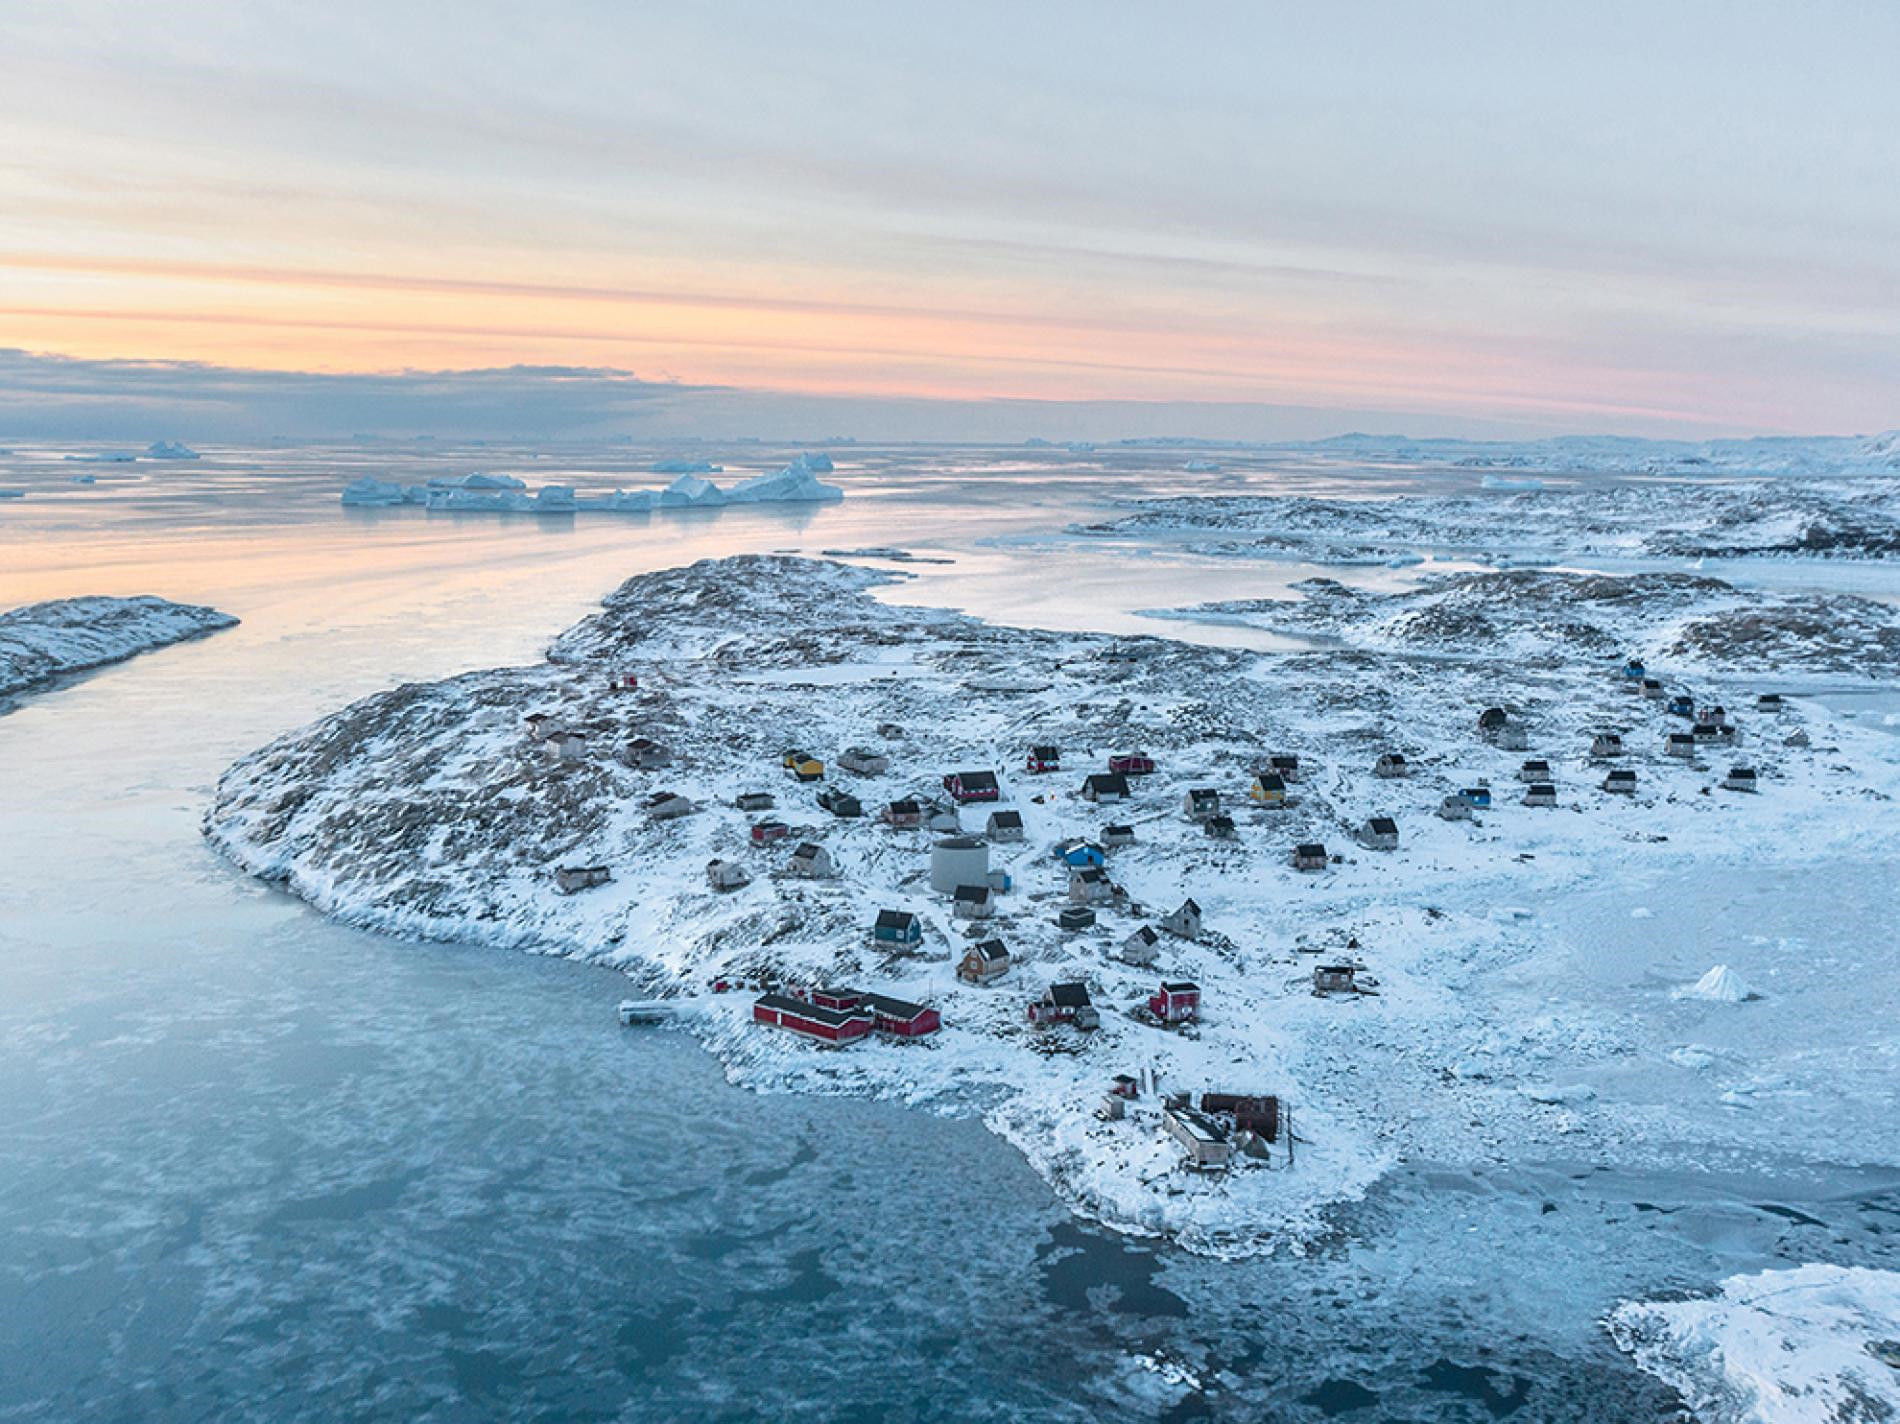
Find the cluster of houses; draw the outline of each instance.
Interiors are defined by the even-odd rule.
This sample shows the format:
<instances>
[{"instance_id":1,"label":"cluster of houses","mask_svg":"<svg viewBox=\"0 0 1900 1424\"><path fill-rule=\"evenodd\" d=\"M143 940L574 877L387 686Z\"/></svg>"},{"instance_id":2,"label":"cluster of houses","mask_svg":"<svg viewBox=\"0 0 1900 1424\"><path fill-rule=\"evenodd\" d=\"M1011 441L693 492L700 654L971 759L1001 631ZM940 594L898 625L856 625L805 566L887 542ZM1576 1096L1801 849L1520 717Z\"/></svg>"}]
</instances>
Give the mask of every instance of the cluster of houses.
<instances>
[{"instance_id":1,"label":"cluster of houses","mask_svg":"<svg viewBox=\"0 0 1900 1424\"><path fill-rule=\"evenodd\" d=\"M1181 1148L1184 1165L1193 1171L1217 1173L1231 1169L1238 1155L1265 1161L1270 1158L1272 1146L1285 1138L1288 1144L1288 1159L1291 1163L1291 1123L1277 1096L1203 1092L1197 1103L1189 1093L1168 1093L1160 1104L1159 1128ZM1126 1119L1130 1105L1140 1101L1142 1088L1139 1079L1120 1073L1104 1093L1096 1115L1109 1123Z\"/></svg>"},{"instance_id":2,"label":"cluster of houses","mask_svg":"<svg viewBox=\"0 0 1900 1424\"><path fill-rule=\"evenodd\" d=\"M754 1000L753 1021L785 1030L827 1046L840 1046L873 1034L897 1040L917 1039L936 1033L942 1028L940 1013L934 1008L883 995L846 988L814 988L766 992Z\"/></svg>"}]
</instances>

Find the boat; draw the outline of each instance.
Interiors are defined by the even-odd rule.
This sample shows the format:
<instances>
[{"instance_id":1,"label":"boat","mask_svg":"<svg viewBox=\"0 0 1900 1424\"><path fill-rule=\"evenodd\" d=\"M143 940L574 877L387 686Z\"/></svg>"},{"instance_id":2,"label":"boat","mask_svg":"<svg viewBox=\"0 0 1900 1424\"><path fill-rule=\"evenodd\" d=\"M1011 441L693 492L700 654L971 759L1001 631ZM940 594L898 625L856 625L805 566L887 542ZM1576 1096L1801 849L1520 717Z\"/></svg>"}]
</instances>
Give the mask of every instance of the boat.
<instances>
[{"instance_id":1,"label":"boat","mask_svg":"<svg viewBox=\"0 0 1900 1424\"><path fill-rule=\"evenodd\" d=\"M675 1016L676 1008L671 1002L655 1000L625 1000L618 1005L619 1019L623 1026L646 1025L668 1022Z\"/></svg>"}]
</instances>

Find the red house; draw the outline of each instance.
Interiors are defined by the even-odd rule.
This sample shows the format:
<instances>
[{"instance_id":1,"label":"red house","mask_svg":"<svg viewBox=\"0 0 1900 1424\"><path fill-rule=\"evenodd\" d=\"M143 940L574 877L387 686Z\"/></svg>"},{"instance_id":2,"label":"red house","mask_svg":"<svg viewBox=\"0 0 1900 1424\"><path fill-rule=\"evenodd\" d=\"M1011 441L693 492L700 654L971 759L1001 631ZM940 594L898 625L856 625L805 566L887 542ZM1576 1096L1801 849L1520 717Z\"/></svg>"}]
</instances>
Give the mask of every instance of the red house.
<instances>
[{"instance_id":1,"label":"red house","mask_svg":"<svg viewBox=\"0 0 1900 1424\"><path fill-rule=\"evenodd\" d=\"M865 997L852 988L814 988L794 991L794 997L806 1000L819 1007L836 1011L863 1010Z\"/></svg>"},{"instance_id":2,"label":"red house","mask_svg":"<svg viewBox=\"0 0 1900 1424\"><path fill-rule=\"evenodd\" d=\"M988 771L960 771L943 776L942 783L951 798L960 804L976 802L993 802L1000 799L1000 789L995 773Z\"/></svg>"},{"instance_id":3,"label":"red house","mask_svg":"<svg viewBox=\"0 0 1900 1424\"><path fill-rule=\"evenodd\" d=\"M1117 773L1127 776L1136 776L1153 774L1156 770L1156 762L1144 753L1136 752L1124 754L1111 754L1108 759L1108 770L1112 773Z\"/></svg>"},{"instance_id":4,"label":"red house","mask_svg":"<svg viewBox=\"0 0 1900 1424\"><path fill-rule=\"evenodd\" d=\"M756 1022L786 1029L826 1044L837 1046L866 1036L872 1031L873 1018L870 1012L861 1008L842 1010L827 1008L782 994L767 993L755 1001L753 1016Z\"/></svg>"},{"instance_id":5,"label":"red house","mask_svg":"<svg viewBox=\"0 0 1900 1424\"><path fill-rule=\"evenodd\" d=\"M1162 982L1158 992L1150 997L1147 1004L1150 1010L1162 1023L1175 1023L1192 1021L1198 1018L1201 994L1198 985L1185 981Z\"/></svg>"},{"instance_id":6,"label":"red house","mask_svg":"<svg viewBox=\"0 0 1900 1424\"><path fill-rule=\"evenodd\" d=\"M762 845L786 838L790 833L790 826L783 822L772 820L755 823L750 829L750 839L754 845Z\"/></svg>"},{"instance_id":7,"label":"red house","mask_svg":"<svg viewBox=\"0 0 1900 1424\"><path fill-rule=\"evenodd\" d=\"M942 1026L939 1012L933 1008L874 993L862 995L863 1004L873 1013L873 1027L881 1034L905 1038L919 1038L938 1032Z\"/></svg>"},{"instance_id":8,"label":"red house","mask_svg":"<svg viewBox=\"0 0 1900 1424\"><path fill-rule=\"evenodd\" d=\"M1031 746L1025 761L1025 770L1031 774L1041 774L1060 771L1060 751L1058 746L1049 744Z\"/></svg>"}]
</instances>

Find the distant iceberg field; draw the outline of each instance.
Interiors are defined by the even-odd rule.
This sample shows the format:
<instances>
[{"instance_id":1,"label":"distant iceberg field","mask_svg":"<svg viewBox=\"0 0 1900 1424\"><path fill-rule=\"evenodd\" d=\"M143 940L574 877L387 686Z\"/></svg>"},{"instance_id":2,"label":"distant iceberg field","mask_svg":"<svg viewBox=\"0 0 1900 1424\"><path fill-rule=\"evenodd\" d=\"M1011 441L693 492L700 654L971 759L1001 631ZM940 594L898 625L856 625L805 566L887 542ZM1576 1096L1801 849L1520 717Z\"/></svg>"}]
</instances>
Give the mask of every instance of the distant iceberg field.
<instances>
[{"instance_id":1,"label":"distant iceberg field","mask_svg":"<svg viewBox=\"0 0 1900 1424\"><path fill-rule=\"evenodd\" d=\"M779 470L747 479L724 489L697 472L685 471L664 489L617 490L601 495L581 495L571 486L549 485L530 492L524 482L512 476L478 473L432 479L424 485L406 485L365 476L342 490L342 505L373 508L415 504L435 510L539 513L605 512L638 513L667 508L710 508L744 504L829 502L843 499L843 489L820 482L816 476L834 468L828 456L803 454Z\"/></svg>"}]
</instances>

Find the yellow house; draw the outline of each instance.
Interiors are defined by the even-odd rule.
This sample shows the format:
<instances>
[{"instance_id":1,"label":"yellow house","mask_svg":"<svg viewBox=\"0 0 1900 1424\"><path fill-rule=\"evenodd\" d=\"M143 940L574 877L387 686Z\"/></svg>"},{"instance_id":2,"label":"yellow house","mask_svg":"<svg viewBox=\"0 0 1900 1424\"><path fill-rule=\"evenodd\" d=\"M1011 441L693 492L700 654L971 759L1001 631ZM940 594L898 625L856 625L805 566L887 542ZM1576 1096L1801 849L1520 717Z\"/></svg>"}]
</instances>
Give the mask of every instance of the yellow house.
<instances>
[{"instance_id":1,"label":"yellow house","mask_svg":"<svg viewBox=\"0 0 1900 1424\"><path fill-rule=\"evenodd\" d=\"M1248 791L1249 800L1264 806L1280 806L1286 803L1286 790L1284 778L1278 772L1266 771L1257 774Z\"/></svg>"},{"instance_id":2,"label":"yellow house","mask_svg":"<svg viewBox=\"0 0 1900 1424\"><path fill-rule=\"evenodd\" d=\"M782 758L782 766L791 772L801 783L823 779L825 772L824 764L819 760L800 751L787 751Z\"/></svg>"}]
</instances>

